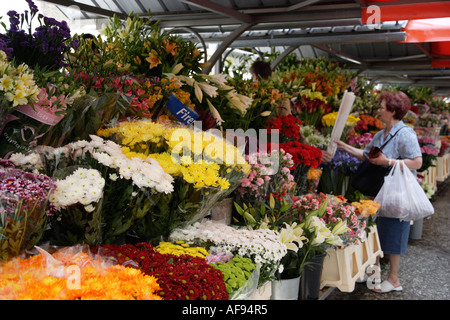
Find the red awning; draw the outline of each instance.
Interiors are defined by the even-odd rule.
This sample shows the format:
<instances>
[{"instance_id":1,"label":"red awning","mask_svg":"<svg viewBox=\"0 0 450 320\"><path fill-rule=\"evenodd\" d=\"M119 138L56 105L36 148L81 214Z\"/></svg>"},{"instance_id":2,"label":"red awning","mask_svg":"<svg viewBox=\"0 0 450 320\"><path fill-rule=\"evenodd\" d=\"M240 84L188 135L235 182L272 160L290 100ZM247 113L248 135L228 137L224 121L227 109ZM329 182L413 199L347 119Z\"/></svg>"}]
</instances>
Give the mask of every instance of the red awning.
<instances>
[{"instance_id":1,"label":"red awning","mask_svg":"<svg viewBox=\"0 0 450 320\"><path fill-rule=\"evenodd\" d=\"M372 5L378 6L379 10L379 21L375 21L375 23L379 22L424 19L439 18L450 17L450 1L431 1L427 3L405 3L405 1L385 0L370 0L367 7L362 9L362 23L373 22L374 14L378 14L373 11L367 9Z\"/></svg>"}]
</instances>

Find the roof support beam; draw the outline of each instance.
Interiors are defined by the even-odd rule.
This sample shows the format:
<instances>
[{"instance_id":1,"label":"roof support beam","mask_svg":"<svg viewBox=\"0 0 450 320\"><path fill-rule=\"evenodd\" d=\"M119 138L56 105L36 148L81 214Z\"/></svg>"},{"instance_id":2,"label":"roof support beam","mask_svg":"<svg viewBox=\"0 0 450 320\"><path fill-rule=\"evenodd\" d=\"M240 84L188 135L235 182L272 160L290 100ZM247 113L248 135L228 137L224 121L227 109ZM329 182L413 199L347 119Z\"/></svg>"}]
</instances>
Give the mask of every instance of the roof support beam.
<instances>
[{"instance_id":1,"label":"roof support beam","mask_svg":"<svg viewBox=\"0 0 450 320\"><path fill-rule=\"evenodd\" d=\"M245 23L252 23L254 19L250 15L242 13L238 11L207 0L179 0L180 2L195 6L200 7L213 12L233 18Z\"/></svg>"},{"instance_id":2,"label":"roof support beam","mask_svg":"<svg viewBox=\"0 0 450 320\"><path fill-rule=\"evenodd\" d=\"M351 56L347 54L340 51L334 49L328 46L324 45L313 45L313 47L329 53L340 58L349 62L361 65L367 65L367 63L357 58Z\"/></svg>"},{"instance_id":3,"label":"roof support beam","mask_svg":"<svg viewBox=\"0 0 450 320\"><path fill-rule=\"evenodd\" d=\"M208 62L211 63L206 67L201 71L205 74L209 74L211 72L212 68L214 65L220 58L225 51L238 37L252 26L252 24L246 23L244 23L233 32L225 39L224 39L220 45L216 50Z\"/></svg>"},{"instance_id":4,"label":"roof support beam","mask_svg":"<svg viewBox=\"0 0 450 320\"><path fill-rule=\"evenodd\" d=\"M273 38L249 37L242 37L230 43L230 47L249 47L284 46L288 44L292 46L307 45L319 44L342 43L360 43L401 41L406 37L404 32L387 32L385 33L378 33L344 34L336 35L314 36L279 37ZM214 41L221 41L217 37ZM206 39L206 41L211 41L214 39Z\"/></svg>"},{"instance_id":5,"label":"roof support beam","mask_svg":"<svg viewBox=\"0 0 450 320\"><path fill-rule=\"evenodd\" d=\"M296 46L291 46L282 52L271 64L271 69L273 70L277 67L279 63L285 59L289 54L296 50L299 46L298 45Z\"/></svg>"},{"instance_id":6,"label":"roof support beam","mask_svg":"<svg viewBox=\"0 0 450 320\"><path fill-rule=\"evenodd\" d=\"M60 5L68 7L74 6L78 7L81 11L83 11L109 17L114 17L112 16L116 15L120 18L125 19L129 16L120 12L117 12L105 9L95 6L87 5L79 2L68 0L41 0L43 1L57 5Z\"/></svg>"}]
</instances>

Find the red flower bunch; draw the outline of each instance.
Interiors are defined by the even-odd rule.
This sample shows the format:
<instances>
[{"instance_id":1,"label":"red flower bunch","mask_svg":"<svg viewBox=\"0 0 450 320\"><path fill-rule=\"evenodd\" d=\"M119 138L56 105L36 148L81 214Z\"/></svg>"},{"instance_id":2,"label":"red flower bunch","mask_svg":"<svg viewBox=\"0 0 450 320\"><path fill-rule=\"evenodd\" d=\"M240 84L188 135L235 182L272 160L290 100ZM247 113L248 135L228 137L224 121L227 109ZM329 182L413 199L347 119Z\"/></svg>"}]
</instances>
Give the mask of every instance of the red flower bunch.
<instances>
[{"instance_id":1,"label":"red flower bunch","mask_svg":"<svg viewBox=\"0 0 450 320\"><path fill-rule=\"evenodd\" d=\"M358 133L372 132L376 132L382 129L383 127L381 120L378 119L372 116L366 115L361 115L358 117L362 120L359 120L354 128L354 131Z\"/></svg>"},{"instance_id":2,"label":"red flower bunch","mask_svg":"<svg viewBox=\"0 0 450 320\"><path fill-rule=\"evenodd\" d=\"M317 127L323 115L332 112L332 105L320 99L316 98L317 99L312 99L304 95L297 100L297 101L293 103L293 109L300 119L305 125L311 125Z\"/></svg>"},{"instance_id":3,"label":"red flower bunch","mask_svg":"<svg viewBox=\"0 0 450 320\"><path fill-rule=\"evenodd\" d=\"M137 112L141 112L143 116L149 115L149 111L154 106L156 102L162 98L162 94L154 95L147 90L150 86L154 85L158 79L153 81L148 78L138 78L131 75L127 77L119 76L104 77L96 76L91 76L82 72L75 74L76 78L81 80L83 86L88 90L93 89L100 93L118 93L130 98L130 107Z\"/></svg>"},{"instance_id":4,"label":"red flower bunch","mask_svg":"<svg viewBox=\"0 0 450 320\"><path fill-rule=\"evenodd\" d=\"M280 143L278 146L279 149L283 149L287 153L292 154L292 160L294 161L294 165L288 169L293 170L298 166L308 166L313 168L317 168L320 165L322 156L322 151L319 149L313 146L301 143L297 141L293 141L285 143ZM269 143L269 149L272 147Z\"/></svg>"},{"instance_id":5,"label":"red flower bunch","mask_svg":"<svg viewBox=\"0 0 450 320\"><path fill-rule=\"evenodd\" d=\"M118 264L138 268L145 274L154 276L162 289L157 294L165 300L228 300L228 294L226 290L223 273L219 270L214 268L207 263L205 259L188 255L183 255L179 256L171 254L163 254L154 249L151 244L143 243L139 243L134 245L106 245L99 247L92 248L92 252L116 259Z\"/></svg>"},{"instance_id":6,"label":"red flower bunch","mask_svg":"<svg viewBox=\"0 0 450 320\"><path fill-rule=\"evenodd\" d=\"M300 133L300 126L302 123L300 119L292 115L288 115L284 116L279 115L273 120L267 121L267 129L270 134L272 129L279 129L280 134L288 138L291 138L295 140L299 140L301 136Z\"/></svg>"}]
</instances>

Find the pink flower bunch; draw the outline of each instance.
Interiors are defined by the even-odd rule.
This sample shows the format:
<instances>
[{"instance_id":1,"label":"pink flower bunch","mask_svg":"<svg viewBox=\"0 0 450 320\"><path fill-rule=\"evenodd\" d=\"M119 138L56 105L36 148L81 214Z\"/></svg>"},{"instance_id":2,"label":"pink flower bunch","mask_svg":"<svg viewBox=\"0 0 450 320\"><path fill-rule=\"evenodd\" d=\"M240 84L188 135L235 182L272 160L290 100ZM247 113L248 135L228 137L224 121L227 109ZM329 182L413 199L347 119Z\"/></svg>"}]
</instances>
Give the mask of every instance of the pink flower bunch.
<instances>
[{"instance_id":1,"label":"pink flower bunch","mask_svg":"<svg viewBox=\"0 0 450 320\"><path fill-rule=\"evenodd\" d=\"M354 134L348 135L347 140L347 142L351 145L355 147L363 147L369 144L369 143L373 138L374 134L370 132L366 132L362 134Z\"/></svg>"},{"instance_id":2,"label":"pink flower bunch","mask_svg":"<svg viewBox=\"0 0 450 320\"><path fill-rule=\"evenodd\" d=\"M65 95L62 94L58 96L54 95L55 88L51 87L47 87L49 88L42 87L37 97L37 101L32 104L37 109L42 109L50 113L54 114L58 111L63 111L67 109L67 103Z\"/></svg>"},{"instance_id":3,"label":"pink flower bunch","mask_svg":"<svg viewBox=\"0 0 450 320\"><path fill-rule=\"evenodd\" d=\"M436 140L434 137L424 136L423 136L418 138L420 146L421 145L428 144L434 145L436 144Z\"/></svg>"},{"instance_id":4,"label":"pink flower bunch","mask_svg":"<svg viewBox=\"0 0 450 320\"><path fill-rule=\"evenodd\" d=\"M247 156L246 159L251 166L251 171L245 178L241 180L241 184L238 188L238 192L242 197L249 198L250 201L260 201L265 200L267 194L277 192L286 194L293 193L295 190L296 184L289 168L293 165L292 155L286 153L282 150L275 150L270 153L257 153Z\"/></svg>"},{"instance_id":5,"label":"pink flower bunch","mask_svg":"<svg viewBox=\"0 0 450 320\"><path fill-rule=\"evenodd\" d=\"M425 145L426 146L421 146L420 149L423 155L424 154L429 154L435 156L437 156L439 152L439 150L438 148Z\"/></svg>"}]
</instances>

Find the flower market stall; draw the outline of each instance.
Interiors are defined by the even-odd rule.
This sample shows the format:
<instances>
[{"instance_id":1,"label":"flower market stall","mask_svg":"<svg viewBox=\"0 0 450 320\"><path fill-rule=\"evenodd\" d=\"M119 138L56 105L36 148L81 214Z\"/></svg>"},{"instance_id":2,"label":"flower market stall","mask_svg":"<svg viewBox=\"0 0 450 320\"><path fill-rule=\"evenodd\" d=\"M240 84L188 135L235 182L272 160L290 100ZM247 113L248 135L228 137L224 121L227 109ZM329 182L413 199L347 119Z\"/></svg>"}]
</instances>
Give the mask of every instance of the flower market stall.
<instances>
[{"instance_id":1,"label":"flower market stall","mask_svg":"<svg viewBox=\"0 0 450 320\"><path fill-rule=\"evenodd\" d=\"M344 93L352 92L357 96L340 138L357 147L363 148L382 127L376 116L376 92L353 73L331 59L305 59L275 72L269 80L254 81L222 74L202 74L205 53L194 43L162 31L156 22L130 15L127 19L111 18L100 36L72 35L66 23L41 15L38 8L29 0L26 13L8 12L9 24L0 40L0 299L67 300L101 299L114 300L203 300L318 299L324 286L352 292L356 280L363 278L364 269L382 255L375 223L379 205L351 187L352 176L359 164L358 160L338 150L330 161L323 161ZM424 158L420 174L421 184L431 198L436 189L435 180L448 178L449 139L436 130L448 119L448 104L424 90L407 92L415 106L404 121L416 129ZM229 220L213 219L213 210L228 203ZM260 135L247 140L244 135L252 130ZM37 19L40 25L33 31L30 23ZM291 108L279 107L288 100Z\"/></svg>"}]
</instances>

